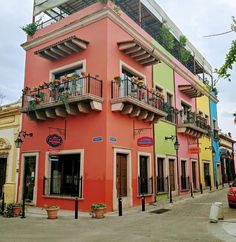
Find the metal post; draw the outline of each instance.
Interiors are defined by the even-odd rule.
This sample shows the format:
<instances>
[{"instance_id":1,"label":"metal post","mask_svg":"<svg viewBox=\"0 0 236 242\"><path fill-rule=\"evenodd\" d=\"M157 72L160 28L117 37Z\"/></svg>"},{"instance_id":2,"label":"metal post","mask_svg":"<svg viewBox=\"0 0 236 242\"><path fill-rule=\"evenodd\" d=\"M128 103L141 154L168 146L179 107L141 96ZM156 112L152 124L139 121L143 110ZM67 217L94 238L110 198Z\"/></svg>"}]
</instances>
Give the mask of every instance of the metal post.
<instances>
[{"instance_id":1,"label":"metal post","mask_svg":"<svg viewBox=\"0 0 236 242\"><path fill-rule=\"evenodd\" d=\"M218 189L218 182L216 180L216 189Z\"/></svg>"},{"instance_id":2,"label":"metal post","mask_svg":"<svg viewBox=\"0 0 236 242\"><path fill-rule=\"evenodd\" d=\"M201 184L200 182L200 191L202 195L203 193L202 182Z\"/></svg>"},{"instance_id":3,"label":"metal post","mask_svg":"<svg viewBox=\"0 0 236 242\"><path fill-rule=\"evenodd\" d=\"M193 197L193 191L192 184L191 182L190 187L191 196L193 199L194 195Z\"/></svg>"},{"instance_id":4,"label":"metal post","mask_svg":"<svg viewBox=\"0 0 236 242\"><path fill-rule=\"evenodd\" d=\"M145 198L143 194L142 197L142 211L145 211Z\"/></svg>"},{"instance_id":5,"label":"metal post","mask_svg":"<svg viewBox=\"0 0 236 242\"><path fill-rule=\"evenodd\" d=\"M118 198L119 212L119 216L122 216L122 198L120 197Z\"/></svg>"},{"instance_id":6,"label":"metal post","mask_svg":"<svg viewBox=\"0 0 236 242\"><path fill-rule=\"evenodd\" d=\"M212 177L209 177L209 181L210 191L212 191L211 178Z\"/></svg>"},{"instance_id":7,"label":"metal post","mask_svg":"<svg viewBox=\"0 0 236 242\"><path fill-rule=\"evenodd\" d=\"M170 186L170 192L169 197L170 203L174 202L172 200L172 192L171 183Z\"/></svg>"},{"instance_id":8,"label":"metal post","mask_svg":"<svg viewBox=\"0 0 236 242\"><path fill-rule=\"evenodd\" d=\"M2 201L1 212L2 210L1 214L4 214L5 203L5 199L4 195L5 196L3 191L2 196Z\"/></svg>"},{"instance_id":9,"label":"metal post","mask_svg":"<svg viewBox=\"0 0 236 242\"><path fill-rule=\"evenodd\" d=\"M75 219L78 219L78 198L76 195L75 202Z\"/></svg>"},{"instance_id":10,"label":"metal post","mask_svg":"<svg viewBox=\"0 0 236 242\"><path fill-rule=\"evenodd\" d=\"M23 189L23 200L22 209L22 213L21 218L26 218L25 213L25 186Z\"/></svg>"}]
</instances>

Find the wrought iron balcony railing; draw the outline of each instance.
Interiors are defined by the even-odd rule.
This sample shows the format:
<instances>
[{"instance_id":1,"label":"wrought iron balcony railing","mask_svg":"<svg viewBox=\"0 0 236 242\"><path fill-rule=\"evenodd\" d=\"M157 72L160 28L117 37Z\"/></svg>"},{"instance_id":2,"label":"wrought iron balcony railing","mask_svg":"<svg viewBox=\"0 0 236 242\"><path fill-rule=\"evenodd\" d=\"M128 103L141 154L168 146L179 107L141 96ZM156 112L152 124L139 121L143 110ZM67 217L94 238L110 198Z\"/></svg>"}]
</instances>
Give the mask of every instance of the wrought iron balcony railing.
<instances>
[{"instance_id":1,"label":"wrought iron balcony railing","mask_svg":"<svg viewBox=\"0 0 236 242\"><path fill-rule=\"evenodd\" d=\"M138 177L138 194L141 195L153 194L153 179L152 177L148 178L146 177Z\"/></svg>"},{"instance_id":2,"label":"wrought iron balcony railing","mask_svg":"<svg viewBox=\"0 0 236 242\"><path fill-rule=\"evenodd\" d=\"M169 184L168 177L163 177L157 176L156 179L156 193L168 193L169 191Z\"/></svg>"},{"instance_id":3,"label":"wrought iron balcony railing","mask_svg":"<svg viewBox=\"0 0 236 242\"><path fill-rule=\"evenodd\" d=\"M65 108L67 109L70 103L87 100L101 101L102 97L102 81L88 75L89 76L74 78L73 77L69 78L65 78L60 81L56 80L52 82L42 84L42 85L32 88L25 87L23 90L22 107L22 112L28 112L43 109L49 108L57 106L64 104Z\"/></svg>"},{"instance_id":4,"label":"wrought iron balcony railing","mask_svg":"<svg viewBox=\"0 0 236 242\"><path fill-rule=\"evenodd\" d=\"M140 102L148 105L157 109L164 111L164 101L162 97L156 92L147 89L143 83L141 84L137 83L131 79L129 78L123 78L125 79L121 79L118 81L112 81L112 88L111 93L112 99L118 99L128 97L136 100Z\"/></svg>"},{"instance_id":5,"label":"wrought iron balcony railing","mask_svg":"<svg viewBox=\"0 0 236 242\"><path fill-rule=\"evenodd\" d=\"M72 176L68 178L64 178L64 179L60 176L59 176L55 178L48 178L44 177L43 184L43 195L48 196L61 196L82 197L82 191L83 181L83 177L78 177Z\"/></svg>"},{"instance_id":6,"label":"wrought iron balcony railing","mask_svg":"<svg viewBox=\"0 0 236 242\"><path fill-rule=\"evenodd\" d=\"M188 175L188 177L182 176L181 177L181 189L184 190L189 190L190 188L190 179Z\"/></svg>"}]
</instances>

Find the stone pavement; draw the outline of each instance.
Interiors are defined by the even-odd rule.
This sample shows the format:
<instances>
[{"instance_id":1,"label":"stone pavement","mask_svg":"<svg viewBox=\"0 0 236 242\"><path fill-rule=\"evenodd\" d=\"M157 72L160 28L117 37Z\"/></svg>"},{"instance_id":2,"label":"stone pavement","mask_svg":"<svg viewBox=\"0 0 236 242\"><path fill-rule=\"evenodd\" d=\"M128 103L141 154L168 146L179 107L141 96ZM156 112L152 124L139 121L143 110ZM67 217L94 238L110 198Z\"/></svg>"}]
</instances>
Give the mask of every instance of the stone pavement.
<instances>
[{"instance_id":1,"label":"stone pavement","mask_svg":"<svg viewBox=\"0 0 236 242\"><path fill-rule=\"evenodd\" d=\"M68 211L60 210L59 219L55 220L47 220L46 211L36 208L27 208L26 213L27 219L13 218L6 218L0 217L0 242L51 242L55 241L59 242L70 241L88 242L93 241L113 242L114 241L130 242L169 241L236 241L236 209L228 209L226 195L228 189L223 189L216 192L200 194L195 194L195 199L188 196L183 198L175 197L173 205L163 201L156 204L147 206L146 212L141 212L141 206L125 210L122 217L119 217L117 212L108 213L105 219L92 219L88 213L79 213L79 219L75 221L73 211ZM225 220L216 224L209 223L209 213L211 204L216 201L224 203L224 210ZM162 208L171 209L165 213L159 214L151 213L151 211L156 210Z\"/></svg>"}]
</instances>

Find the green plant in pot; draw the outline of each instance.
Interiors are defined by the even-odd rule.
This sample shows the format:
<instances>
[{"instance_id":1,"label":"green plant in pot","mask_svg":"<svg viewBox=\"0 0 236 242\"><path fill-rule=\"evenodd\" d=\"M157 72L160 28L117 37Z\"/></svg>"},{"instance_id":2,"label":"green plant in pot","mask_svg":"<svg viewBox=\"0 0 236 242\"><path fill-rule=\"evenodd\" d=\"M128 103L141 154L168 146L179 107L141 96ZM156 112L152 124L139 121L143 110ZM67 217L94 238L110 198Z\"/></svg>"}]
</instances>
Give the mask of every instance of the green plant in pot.
<instances>
[{"instance_id":1,"label":"green plant in pot","mask_svg":"<svg viewBox=\"0 0 236 242\"><path fill-rule=\"evenodd\" d=\"M20 203L13 203L12 205L12 209L14 217L18 217L20 215L21 211L21 207L22 207Z\"/></svg>"},{"instance_id":2,"label":"green plant in pot","mask_svg":"<svg viewBox=\"0 0 236 242\"><path fill-rule=\"evenodd\" d=\"M47 211L48 219L57 219L58 217L58 212L60 208L59 206L55 205L52 206L44 205L43 208L44 209Z\"/></svg>"},{"instance_id":3,"label":"green plant in pot","mask_svg":"<svg viewBox=\"0 0 236 242\"><path fill-rule=\"evenodd\" d=\"M105 217L104 215L106 211L107 206L105 205L107 204L99 203L95 203L91 205L92 214L92 218L93 217L100 219Z\"/></svg>"}]
</instances>

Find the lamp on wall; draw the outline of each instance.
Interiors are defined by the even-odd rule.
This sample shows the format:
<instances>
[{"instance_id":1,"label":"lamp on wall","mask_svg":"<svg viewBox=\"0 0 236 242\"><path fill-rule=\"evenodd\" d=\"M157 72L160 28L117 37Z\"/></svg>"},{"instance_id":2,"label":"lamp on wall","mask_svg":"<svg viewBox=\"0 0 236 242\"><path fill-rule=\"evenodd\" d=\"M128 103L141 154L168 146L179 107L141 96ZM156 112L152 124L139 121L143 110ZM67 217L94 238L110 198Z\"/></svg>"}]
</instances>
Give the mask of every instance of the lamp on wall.
<instances>
[{"instance_id":1,"label":"lamp on wall","mask_svg":"<svg viewBox=\"0 0 236 242\"><path fill-rule=\"evenodd\" d=\"M208 146L210 147L205 147L205 150L209 150L208 149L212 151L212 154L214 157L216 153L215 150L213 146Z\"/></svg>"},{"instance_id":2,"label":"lamp on wall","mask_svg":"<svg viewBox=\"0 0 236 242\"><path fill-rule=\"evenodd\" d=\"M174 139L175 137L176 139L174 143L174 147L177 152L179 149L180 144L179 144L177 136L171 135L172 136L167 136L166 135L165 140L172 140L173 143Z\"/></svg>"},{"instance_id":3,"label":"lamp on wall","mask_svg":"<svg viewBox=\"0 0 236 242\"><path fill-rule=\"evenodd\" d=\"M32 137L33 135L33 133L28 133L25 131L20 131L18 134L17 139L16 137L15 144L16 148L21 148L22 142L23 144L23 138L24 140L26 136Z\"/></svg>"}]
</instances>

